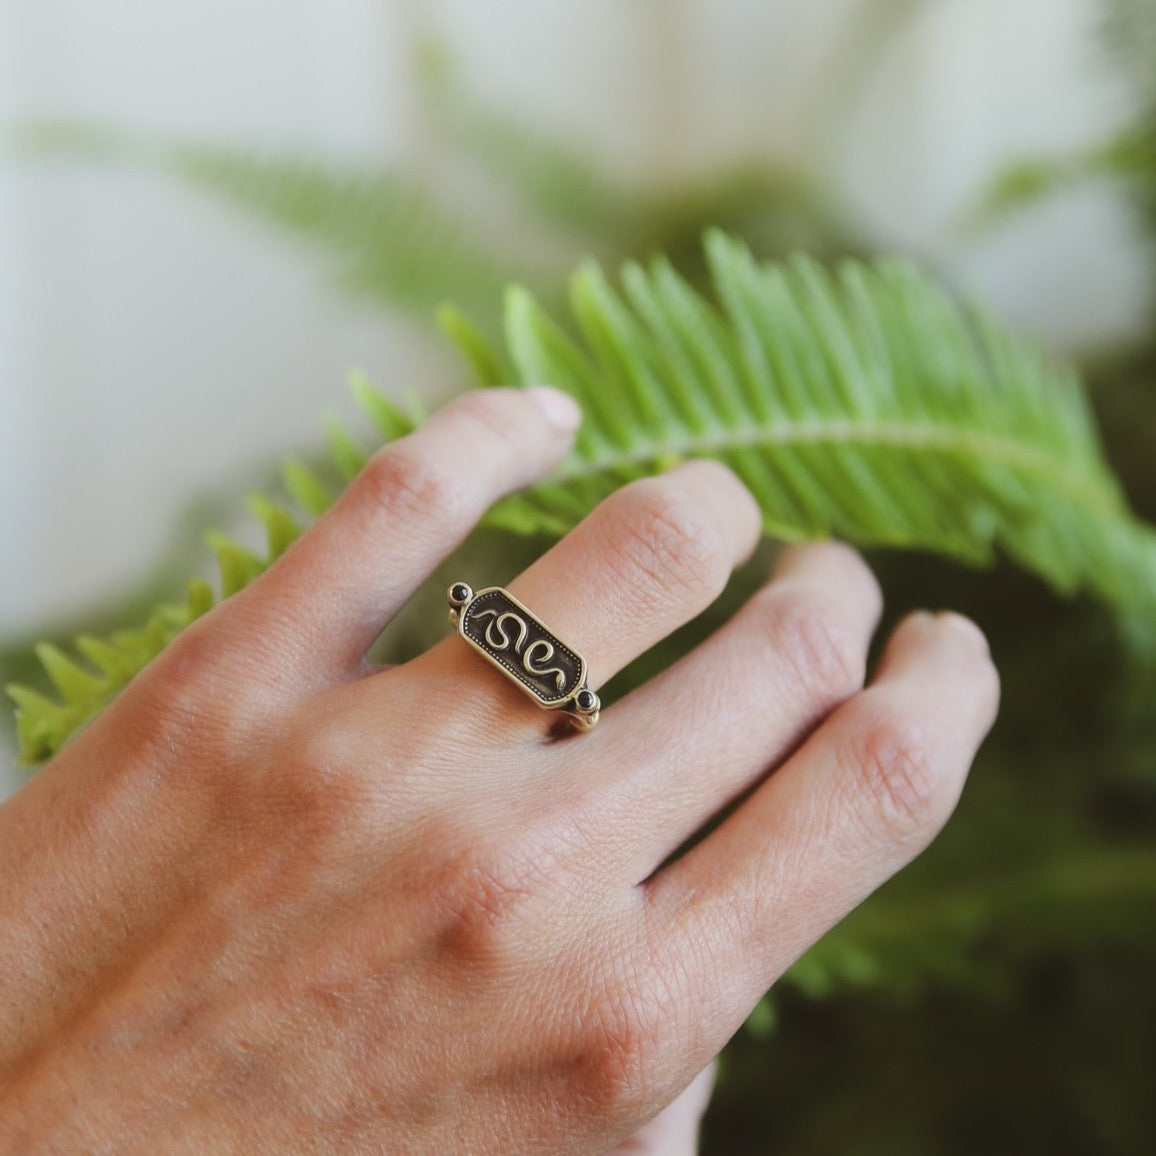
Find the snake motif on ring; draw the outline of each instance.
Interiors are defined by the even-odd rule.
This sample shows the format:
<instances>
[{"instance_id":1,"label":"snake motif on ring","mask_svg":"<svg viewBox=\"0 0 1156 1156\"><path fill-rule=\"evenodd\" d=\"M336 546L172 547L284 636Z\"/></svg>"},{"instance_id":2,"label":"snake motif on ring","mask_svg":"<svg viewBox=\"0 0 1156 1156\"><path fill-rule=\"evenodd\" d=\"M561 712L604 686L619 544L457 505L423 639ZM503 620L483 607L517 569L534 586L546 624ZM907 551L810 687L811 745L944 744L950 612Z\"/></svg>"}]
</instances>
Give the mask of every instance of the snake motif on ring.
<instances>
[{"instance_id":1,"label":"snake motif on ring","mask_svg":"<svg viewBox=\"0 0 1156 1156\"><path fill-rule=\"evenodd\" d=\"M565 688L567 675L559 666L545 667L555 656L555 645L542 637L526 645L529 627L524 618L512 611L499 612L493 608L476 612L475 620L492 617L485 631L486 643L496 651L512 650L522 661L523 669L530 675L543 678L554 674L557 688L560 692ZM516 638L507 630L507 623L512 623L517 632Z\"/></svg>"},{"instance_id":2,"label":"snake motif on ring","mask_svg":"<svg viewBox=\"0 0 1156 1156\"><path fill-rule=\"evenodd\" d=\"M576 728L587 730L596 725L601 709L600 699L586 684L586 664L584 659L559 639L526 607L507 591L497 586L475 592L466 582L455 582L447 590L451 624L456 627L460 636L517 684L543 708L565 710Z\"/></svg>"}]
</instances>

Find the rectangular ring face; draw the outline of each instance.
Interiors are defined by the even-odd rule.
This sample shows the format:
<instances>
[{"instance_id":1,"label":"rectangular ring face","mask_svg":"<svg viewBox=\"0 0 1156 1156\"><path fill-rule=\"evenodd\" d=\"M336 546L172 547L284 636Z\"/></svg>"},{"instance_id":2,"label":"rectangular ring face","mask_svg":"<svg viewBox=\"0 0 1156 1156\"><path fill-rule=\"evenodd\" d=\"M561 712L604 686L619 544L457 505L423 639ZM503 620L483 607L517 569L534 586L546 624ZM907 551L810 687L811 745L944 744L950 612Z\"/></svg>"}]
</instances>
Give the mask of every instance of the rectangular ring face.
<instances>
[{"instance_id":1,"label":"rectangular ring face","mask_svg":"<svg viewBox=\"0 0 1156 1156\"><path fill-rule=\"evenodd\" d=\"M543 707L557 707L570 700L584 684L586 677L585 661L556 637L525 607L500 587L491 587L478 592L459 614L459 633L489 660L500 668Z\"/></svg>"}]
</instances>

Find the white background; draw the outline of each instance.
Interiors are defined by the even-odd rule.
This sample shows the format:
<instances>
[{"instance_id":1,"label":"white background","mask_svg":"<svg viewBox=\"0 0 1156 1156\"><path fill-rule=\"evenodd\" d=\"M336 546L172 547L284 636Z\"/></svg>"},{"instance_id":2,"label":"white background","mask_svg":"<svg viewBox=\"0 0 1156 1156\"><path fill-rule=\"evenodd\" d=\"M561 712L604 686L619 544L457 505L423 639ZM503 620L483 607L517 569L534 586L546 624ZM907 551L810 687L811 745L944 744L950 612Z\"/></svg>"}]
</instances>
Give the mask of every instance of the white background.
<instances>
[{"instance_id":1,"label":"white background","mask_svg":"<svg viewBox=\"0 0 1156 1156\"><path fill-rule=\"evenodd\" d=\"M458 385L415 332L337 294L308 252L208 199L148 174L72 165L34 165L0 160L0 636L53 630L53 621L122 590L164 555L182 512L198 495L238 493L270 464L317 441L324 408L345 405L344 372L360 365L388 389L413 382L439 396ZM503 0L165 0L0 0L0 122L43 116L78 117L126 129L418 166L428 161L413 85L412 46L431 27L446 38L485 98L572 133L621 169L676 174L756 151L787 158L809 149L858 0ZM980 288L1011 321L1064 349L1085 349L1137 326L1149 293L1126 214L1109 189L1071 195L980 244L960 242L954 226L979 189L1010 159L1076 147L1098 138L1127 113L1126 97L1095 45L1095 0L927 0L862 93L829 161L841 197L879 244L932 255L958 279ZM19 779L0 750L0 795Z\"/></svg>"}]
</instances>

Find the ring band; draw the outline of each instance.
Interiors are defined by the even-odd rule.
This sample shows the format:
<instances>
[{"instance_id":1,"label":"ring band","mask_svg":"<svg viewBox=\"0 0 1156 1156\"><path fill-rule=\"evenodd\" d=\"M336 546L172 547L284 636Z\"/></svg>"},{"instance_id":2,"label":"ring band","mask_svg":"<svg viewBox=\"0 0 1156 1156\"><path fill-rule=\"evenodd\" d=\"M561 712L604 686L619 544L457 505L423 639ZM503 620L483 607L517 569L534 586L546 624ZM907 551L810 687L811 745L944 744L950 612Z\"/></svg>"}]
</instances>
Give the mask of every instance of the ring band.
<instances>
[{"instance_id":1,"label":"ring band","mask_svg":"<svg viewBox=\"0 0 1156 1156\"><path fill-rule=\"evenodd\" d=\"M464 639L519 687L542 708L565 711L572 724L581 729L590 729L597 722L601 707L600 699L587 685L587 667L585 659L556 636L526 607L502 587L489 587L476 592L465 582L454 582L447 591L451 622Z\"/></svg>"}]
</instances>

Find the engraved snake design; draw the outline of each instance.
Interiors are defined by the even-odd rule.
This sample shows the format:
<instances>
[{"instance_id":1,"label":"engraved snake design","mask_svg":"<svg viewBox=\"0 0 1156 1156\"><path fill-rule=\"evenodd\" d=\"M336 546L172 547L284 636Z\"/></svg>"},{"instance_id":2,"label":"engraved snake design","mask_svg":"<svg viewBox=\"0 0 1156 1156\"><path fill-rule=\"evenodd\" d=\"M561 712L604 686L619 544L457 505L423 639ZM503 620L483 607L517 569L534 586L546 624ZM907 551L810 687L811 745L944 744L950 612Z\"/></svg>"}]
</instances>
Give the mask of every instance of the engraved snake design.
<instances>
[{"instance_id":1,"label":"engraved snake design","mask_svg":"<svg viewBox=\"0 0 1156 1156\"><path fill-rule=\"evenodd\" d=\"M525 645L529 632L528 624L521 616L511 611L499 612L493 608L476 612L473 616L476 621L493 615L493 621L488 624L484 637L488 645L496 651L511 649L521 658L524 671L531 676L545 678L551 674L555 675L556 687L561 692L565 687L567 674L559 667L544 667L555 655L554 644L545 639L536 639L529 646ZM508 619L516 625L517 635L515 640L505 626ZM540 650L540 660L535 657Z\"/></svg>"}]
</instances>

